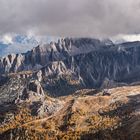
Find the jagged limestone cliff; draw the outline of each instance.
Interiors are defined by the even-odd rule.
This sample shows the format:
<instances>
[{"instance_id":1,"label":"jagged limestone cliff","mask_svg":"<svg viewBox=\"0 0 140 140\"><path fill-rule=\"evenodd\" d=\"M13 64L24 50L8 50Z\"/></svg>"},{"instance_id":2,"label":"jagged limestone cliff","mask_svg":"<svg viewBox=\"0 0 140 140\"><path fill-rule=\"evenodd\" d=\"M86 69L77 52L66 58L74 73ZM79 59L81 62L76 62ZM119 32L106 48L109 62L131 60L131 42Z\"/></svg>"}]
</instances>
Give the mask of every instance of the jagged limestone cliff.
<instances>
[{"instance_id":1,"label":"jagged limestone cliff","mask_svg":"<svg viewBox=\"0 0 140 140\"><path fill-rule=\"evenodd\" d=\"M69 79L73 80L73 78L77 79L82 86L89 88L97 88L101 87L105 79L112 80L118 84L121 83L129 84L140 80L139 69L140 71L140 42L125 43L117 45L113 44L107 44L103 42L98 40L85 38L77 39L71 39L65 38L67 39L60 39L57 43L53 42L47 45L39 46L28 52L24 54L18 54L16 55L12 54L0 59L0 74L15 73L15 72L24 71L28 70L35 71L41 70L42 74L40 76L49 78L52 74L54 79L61 75L69 76Z\"/></svg>"}]
</instances>

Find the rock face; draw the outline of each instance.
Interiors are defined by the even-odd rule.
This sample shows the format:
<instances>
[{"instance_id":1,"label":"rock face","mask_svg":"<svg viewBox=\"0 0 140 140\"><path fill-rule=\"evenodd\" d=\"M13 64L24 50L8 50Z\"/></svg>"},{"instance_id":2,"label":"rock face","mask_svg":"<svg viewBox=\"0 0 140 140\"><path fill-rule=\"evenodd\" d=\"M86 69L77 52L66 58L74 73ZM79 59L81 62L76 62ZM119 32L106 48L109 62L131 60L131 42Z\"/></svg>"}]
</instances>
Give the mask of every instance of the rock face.
<instances>
[{"instance_id":1,"label":"rock face","mask_svg":"<svg viewBox=\"0 0 140 140\"><path fill-rule=\"evenodd\" d=\"M53 81L53 85L56 78L58 79L58 77L64 79L67 77L66 81L76 81L82 86L88 88L100 88L98 87L106 88L123 85L125 85L137 82L140 80L139 69L140 71L140 43L138 42L134 42L132 43L125 43L120 45L116 45L106 46L100 47L87 53L85 53L77 54L73 56L69 56L62 61L63 60L59 61L52 62L49 64L40 69L39 74L38 72L35 74L39 75L40 79L46 79L45 82L49 84L50 86ZM104 84L107 78L109 84Z\"/></svg>"},{"instance_id":2,"label":"rock face","mask_svg":"<svg viewBox=\"0 0 140 140\"><path fill-rule=\"evenodd\" d=\"M71 39L65 38L67 39L61 39L56 43L53 42L47 45L39 46L28 52L24 54L19 54L15 55L11 54L4 58L0 59L0 74L4 74L16 72L20 71L33 70L37 71L38 69L37 76L39 81L42 81L43 77L48 77L53 75L55 78L61 75L67 75L71 78L72 76L79 80L80 84L86 87L91 88L100 87L103 83L106 78L113 81L117 83L129 83L136 82L140 80L140 76L138 73L140 69L140 42L123 43L123 44L116 45L108 41L101 41L93 39L84 38L78 39Z\"/></svg>"},{"instance_id":3,"label":"rock face","mask_svg":"<svg viewBox=\"0 0 140 140\"><path fill-rule=\"evenodd\" d=\"M29 91L31 91L35 92L40 95L44 95L43 89L42 88L39 82L37 80L35 81L31 81L28 86Z\"/></svg>"},{"instance_id":4,"label":"rock face","mask_svg":"<svg viewBox=\"0 0 140 140\"><path fill-rule=\"evenodd\" d=\"M6 78L5 82L3 82L3 83L0 87L0 105L7 103L5 104L13 103L11 104L17 103L21 101L30 100L32 103L34 100L43 99L44 95L44 92L41 85L39 81L35 80L33 80L21 78L19 79L16 75L13 79L13 77Z\"/></svg>"},{"instance_id":5,"label":"rock face","mask_svg":"<svg viewBox=\"0 0 140 140\"><path fill-rule=\"evenodd\" d=\"M30 81L27 85L27 87L26 85L22 92L19 96L20 97L16 100L29 100L33 102L35 100L39 98L41 99L42 97L42 100L44 96L44 92L41 86L39 81L35 80L36 81Z\"/></svg>"},{"instance_id":6,"label":"rock face","mask_svg":"<svg viewBox=\"0 0 140 140\"><path fill-rule=\"evenodd\" d=\"M67 58L69 56L73 56L82 53L86 53L96 49L97 48L103 44L98 40L85 38L86 39L71 39L65 38L67 39L59 39L57 43L53 42L52 42L49 44L45 45L41 45L36 47L24 54L20 54L14 55L16 54L11 54L5 57L0 59L0 74L10 73L12 72L16 72L24 70L35 70L39 69L47 64L54 61L63 60Z\"/></svg>"},{"instance_id":7,"label":"rock face","mask_svg":"<svg viewBox=\"0 0 140 140\"><path fill-rule=\"evenodd\" d=\"M79 39L81 40L75 39L71 39L65 38L67 39L61 39L56 43L52 42L49 44L45 45L41 45L32 49L32 50L24 54L16 54L18 55L11 54L4 58L0 59L0 74L10 73L12 72L16 72L24 70L35 70L39 69L49 63L55 61L62 60L66 58L70 55L74 55L85 52L88 52L94 49L100 45L101 45L101 42L99 40L91 39ZM87 48L88 45L88 50Z\"/></svg>"}]
</instances>

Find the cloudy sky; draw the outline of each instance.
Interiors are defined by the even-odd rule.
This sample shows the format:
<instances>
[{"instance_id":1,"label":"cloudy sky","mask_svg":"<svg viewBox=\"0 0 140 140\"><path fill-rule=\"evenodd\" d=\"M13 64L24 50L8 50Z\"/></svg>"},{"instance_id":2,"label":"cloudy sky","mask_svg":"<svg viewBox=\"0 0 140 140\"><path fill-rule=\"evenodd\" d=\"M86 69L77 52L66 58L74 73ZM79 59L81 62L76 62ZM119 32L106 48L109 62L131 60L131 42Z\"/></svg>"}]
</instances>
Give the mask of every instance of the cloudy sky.
<instances>
[{"instance_id":1,"label":"cloudy sky","mask_svg":"<svg viewBox=\"0 0 140 140\"><path fill-rule=\"evenodd\" d=\"M0 34L16 33L25 34L35 34L61 36L80 36L101 37L107 37L116 35L121 34L140 34L140 0L0 0Z\"/></svg>"},{"instance_id":2,"label":"cloudy sky","mask_svg":"<svg viewBox=\"0 0 140 140\"><path fill-rule=\"evenodd\" d=\"M140 40L140 0L0 0L0 39L4 42L12 42L12 37L16 34L23 34L29 36L53 36L82 37L105 38L121 38L132 41L135 40Z\"/></svg>"}]
</instances>

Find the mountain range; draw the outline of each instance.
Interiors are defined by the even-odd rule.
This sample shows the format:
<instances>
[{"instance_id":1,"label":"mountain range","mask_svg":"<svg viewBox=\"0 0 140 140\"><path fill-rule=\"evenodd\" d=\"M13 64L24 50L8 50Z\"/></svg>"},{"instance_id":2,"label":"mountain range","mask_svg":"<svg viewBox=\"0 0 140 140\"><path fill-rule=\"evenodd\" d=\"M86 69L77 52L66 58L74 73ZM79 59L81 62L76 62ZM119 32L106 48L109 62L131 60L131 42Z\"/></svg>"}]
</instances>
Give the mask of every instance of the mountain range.
<instances>
[{"instance_id":1,"label":"mountain range","mask_svg":"<svg viewBox=\"0 0 140 140\"><path fill-rule=\"evenodd\" d=\"M140 51L140 42L130 42L119 44L114 44L110 41L101 41L96 39L82 38L78 39L68 38L64 38L66 39L61 39L56 42L52 42L49 44L43 45L39 45L26 53L20 54L10 54L7 56L0 59L0 74L14 73L24 71L33 71L34 73L41 72L40 76L45 77L51 76L55 75L55 77L62 77L62 75L68 76L71 80L76 79L78 80L80 85L89 88L100 88L106 80L111 81L117 84L130 84L134 82L138 82L140 77L138 74L139 68L140 70L140 65L139 61L140 57L139 53Z\"/></svg>"},{"instance_id":2,"label":"mountain range","mask_svg":"<svg viewBox=\"0 0 140 140\"><path fill-rule=\"evenodd\" d=\"M83 139L112 140L139 139L140 137L138 129L139 127L139 109L140 73L140 42L138 41L115 44L110 40L106 40L102 41L97 39L87 38L60 38L57 42L51 41L50 43L39 45L24 53L7 55L0 58L0 115L0 139L5 140L20 140L37 139L41 140L50 139ZM17 41L21 41L19 37Z\"/></svg>"}]
</instances>

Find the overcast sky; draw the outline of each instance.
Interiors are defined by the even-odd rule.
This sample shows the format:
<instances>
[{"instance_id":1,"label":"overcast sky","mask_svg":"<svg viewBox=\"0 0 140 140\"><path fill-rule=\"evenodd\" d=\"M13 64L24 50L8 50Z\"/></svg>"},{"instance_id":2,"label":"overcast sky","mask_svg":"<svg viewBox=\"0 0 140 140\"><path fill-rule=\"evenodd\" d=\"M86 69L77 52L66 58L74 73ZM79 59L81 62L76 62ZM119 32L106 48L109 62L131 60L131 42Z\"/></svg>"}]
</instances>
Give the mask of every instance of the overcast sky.
<instances>
[{"instance_id":1,"label":"overcast sky","mask_svg":"<svg viewBox=\"0 0 140 140\"><path fill-rule=\"evenodd\" d=\"M0 0L0 35L15 33L22 34L48 35L57 36L66 36L87 37L108 37L115 36L119 34L140 34L140 0Z\"/></svg>"}]
</instances>

